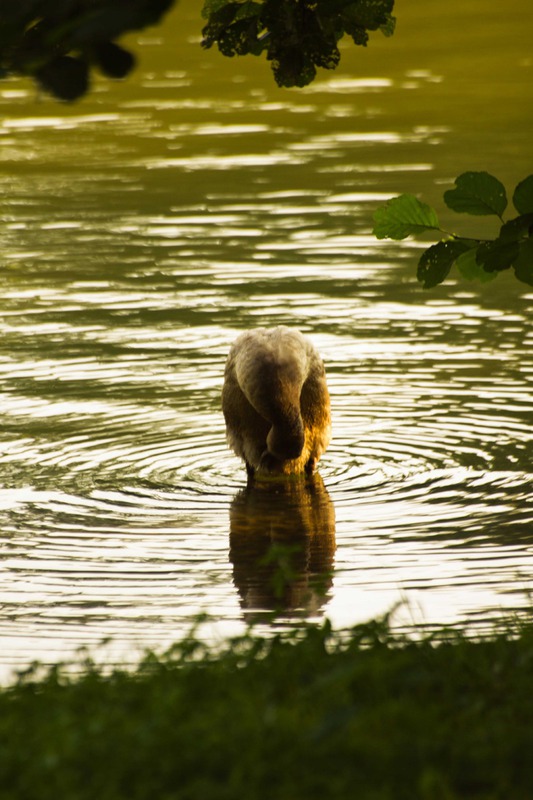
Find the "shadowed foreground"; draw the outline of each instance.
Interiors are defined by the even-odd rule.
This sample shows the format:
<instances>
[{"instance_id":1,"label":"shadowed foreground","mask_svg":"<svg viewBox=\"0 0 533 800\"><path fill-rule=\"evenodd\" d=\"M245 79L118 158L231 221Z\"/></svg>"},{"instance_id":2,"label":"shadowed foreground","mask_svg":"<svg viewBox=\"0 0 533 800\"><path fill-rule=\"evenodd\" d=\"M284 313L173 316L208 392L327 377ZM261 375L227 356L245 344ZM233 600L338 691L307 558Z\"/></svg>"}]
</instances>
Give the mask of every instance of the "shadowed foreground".
<instances>
[{"instance_id":1,"label":"shadowed foreground","mask_svg":"<svg viewBox=\"0 0 533 800\"><path fill-rule=\"evenodd\" d=\"M533 626L526 626L513 637L509 632L475 643L455 634L413 642L393 637L385 621L356 627L349 635L332 633L327 625L267 640L250 634L233 642L217 655L191 638L160 659L148 656L134 674L119 670L105 677L89 664L84 675L69 679L56 669L40 681L31 674L0 694L0 798L53 799L173 798L207 800L211 798L283 799L352 797L391 800L470 798L533 798Z\"/></svg>"}]
</instances>

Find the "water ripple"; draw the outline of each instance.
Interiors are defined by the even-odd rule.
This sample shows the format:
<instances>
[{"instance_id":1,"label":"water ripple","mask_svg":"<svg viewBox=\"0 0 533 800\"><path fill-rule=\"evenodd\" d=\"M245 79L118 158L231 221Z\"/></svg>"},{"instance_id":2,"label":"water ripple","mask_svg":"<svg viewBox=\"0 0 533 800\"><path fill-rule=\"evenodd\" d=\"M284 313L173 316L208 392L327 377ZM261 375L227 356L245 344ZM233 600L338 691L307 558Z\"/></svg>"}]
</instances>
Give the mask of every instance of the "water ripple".
<instances>
[{"instance_id":1,"label":"water ripple","mask_svg":"<svg viewBox=\"0 0 533 800\"><path fill-rule=\"evenodd\" d=\"M169 646L203 610L211 613L209 636L231 634L273 601L262 559L271 540L286 543L289 528L304 548L279 626L298 612L314 620L326 612L337 625L354 623L408 599L405 624L484 624L503 610L529 606L533 536L531 296L500 275L497 289L449 283L429 295L412 278L419 246L378 242L369 234L371 215L380 202L398 192L449 183L448 163L459 163L464 153L451 150L451 134L435 113L434 92L447 84L430 68L388 78L341 73L317 82L304 94L268 91L243 73L235 84L190 45L186 73L159 65L123 84L101 83L82 108L31 104L26 85L7 82L0 93L3 213L2 312L0 319L0 374L1 668L25 664L37 657L55 661L111 636L112 642L99 650L104 661L131 659L136 648ZM326 361L333 408L333 440L313 487L247 491L244 468L226 447L219 399L225 358L232 340L243 328L288 323L311 335ZM503 140L493 118L495 96L491 94L489 136L470 167L491 155L490 135ZM332 576L321 599L309 589L319 572ZM522 157L512 138L513 164L530 164L530 142L525 140ZM500 118L513 121L512 137L530 129L503 110ZM502 93L497 107L511 112ZM457 120L455 104L444 117Z\"/></svg>"}]
</instances>

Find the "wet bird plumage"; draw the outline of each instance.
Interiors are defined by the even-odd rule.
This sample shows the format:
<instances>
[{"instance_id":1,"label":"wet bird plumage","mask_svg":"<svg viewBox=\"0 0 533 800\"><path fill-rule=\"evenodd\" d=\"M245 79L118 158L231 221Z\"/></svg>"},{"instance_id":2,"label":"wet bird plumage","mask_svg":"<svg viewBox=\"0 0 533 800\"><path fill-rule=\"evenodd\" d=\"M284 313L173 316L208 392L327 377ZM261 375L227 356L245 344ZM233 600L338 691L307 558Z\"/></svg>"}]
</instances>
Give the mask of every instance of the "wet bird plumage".
<instances>
[{"instance_id":1,"label":"wet bird plumage","mask_svg":"<svg viewBox=\"0 0 533 800\"><path fill-rule=\"evenodd\" d=\"M330 402L323 361L312 342L298 331L282 326L274 328L259 328L241 334L232 346L226 363L222 402L229 446L245 461L249 476L258 473L298 474L313 472L319 459L326 449L330 438Z\"/></svg>"}]
</instances>

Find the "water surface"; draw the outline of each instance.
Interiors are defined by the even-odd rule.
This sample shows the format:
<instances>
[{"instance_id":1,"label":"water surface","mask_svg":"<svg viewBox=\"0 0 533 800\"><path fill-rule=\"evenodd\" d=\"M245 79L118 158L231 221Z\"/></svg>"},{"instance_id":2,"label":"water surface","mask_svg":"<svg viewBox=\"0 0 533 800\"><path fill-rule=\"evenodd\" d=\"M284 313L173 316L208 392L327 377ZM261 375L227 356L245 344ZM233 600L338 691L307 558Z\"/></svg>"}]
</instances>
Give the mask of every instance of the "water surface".
<instances>
[{"instance_id":1,"label":"water surface","mask_svg":"<svg viewBox=\"0 0 533 800\"><path fill-rule=\"evenodd\" d=\"M414 3L398 4L399 28L393 40L376 38L366 51L345 50L339 71L323 74L305 91L278 90L263 62L230 60L199 50L194 4L184 0L166 23L137 37L140 66L130 80L116 84L100 80L87 100L69 107L36 96L29 83L14 81L0 85L0 179L3 197L0 374L1 664L4 676L38 658L51 664L89 646L101 660L132 659L146 647L164 648L184 634L201 611L210 614L204 635L219 637L240 631L251 618L270 631L277 586L284 610L274 626L327 616L338 626L356 623L406 600L396 616L398 624L487 626L505 611L530 607L532 544L532 289L505 275L485 287L458 281L424 292L415 281L418 243L377 242L370 234L372 212L380 202L403 191L415 191L440 209L443 225L490 230L486 220L452 220L439 198L465 169L488 169L510 186L531 172L532 70L526 0L488 11L480 0L461 2L453 14L442 0L420 19ZM294 325L310 335L326 360L333 407L333 441L313 484L246 491L243 467L226 447L219 399L224 363L231 341L243 328L277 324ZM274 540L278 560L263 559Z\"/></svg>"}]
</instances>

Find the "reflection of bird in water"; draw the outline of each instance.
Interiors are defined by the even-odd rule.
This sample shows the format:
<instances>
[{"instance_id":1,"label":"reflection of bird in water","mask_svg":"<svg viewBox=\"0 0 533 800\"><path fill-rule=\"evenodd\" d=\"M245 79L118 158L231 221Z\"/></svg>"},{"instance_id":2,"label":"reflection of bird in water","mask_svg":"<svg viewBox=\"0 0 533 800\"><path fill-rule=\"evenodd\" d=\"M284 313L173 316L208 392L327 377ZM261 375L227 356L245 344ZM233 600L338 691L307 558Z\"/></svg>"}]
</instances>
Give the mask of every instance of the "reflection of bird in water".
<instances>
[{"instance_id":1,"label":"reflection of bird in water","mask_svg":"<svg viewBox=\"0 0 533 800\"><path fill-rule=\"evenodd\" d=\"M222 403L229 445L245 461L249 477L259 474L285 474L312 473L319 459L326 449L330 438L330 403L323 361L313 344L298 331L281 326L270 329L261 328L241 334L231 348L226 364Z\"/></svg>"},{"instance_id":2,"label":"reflection of bird in water","mask_svg":"<svg viewBox=\"0 0 533 800\"><path fill-rule=\"evenodd\" d=\"M324 603L331 584L335 547L335 518L333 504L320 476L316 474L276 480L252 482L236 495L230 507L230 559L233 565L234 581L241 598L241 604L248 613L261 609L289 611L310 614L318 612Z\"/></svg>"}]
</instances>

